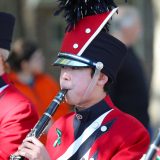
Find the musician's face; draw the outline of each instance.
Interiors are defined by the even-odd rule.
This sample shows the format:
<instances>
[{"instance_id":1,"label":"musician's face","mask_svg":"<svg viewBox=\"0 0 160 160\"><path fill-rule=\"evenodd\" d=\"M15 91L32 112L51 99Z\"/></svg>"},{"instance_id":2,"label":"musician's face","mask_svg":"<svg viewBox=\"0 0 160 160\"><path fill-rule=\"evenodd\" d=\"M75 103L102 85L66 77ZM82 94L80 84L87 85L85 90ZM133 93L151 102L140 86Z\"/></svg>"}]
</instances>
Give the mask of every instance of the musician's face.
<instances>
[{"instance_id":1,"label":"musician's face","mask_svg":"<svg viewBox=\"0 0 160 160\"><path fill-rule=\"evenodd\" d=\"M85 93L88 87L91 82L92 77L91 76L91 68L76 68L66 67L62 67L61 70L60 78L60 82L61 88L68 89L67 96L66 94L66 99L67 103L71 104L72 105L82 105L88 103L91 99L92 96L90 95L84 98Z\"/></svg>"}]
</instances>

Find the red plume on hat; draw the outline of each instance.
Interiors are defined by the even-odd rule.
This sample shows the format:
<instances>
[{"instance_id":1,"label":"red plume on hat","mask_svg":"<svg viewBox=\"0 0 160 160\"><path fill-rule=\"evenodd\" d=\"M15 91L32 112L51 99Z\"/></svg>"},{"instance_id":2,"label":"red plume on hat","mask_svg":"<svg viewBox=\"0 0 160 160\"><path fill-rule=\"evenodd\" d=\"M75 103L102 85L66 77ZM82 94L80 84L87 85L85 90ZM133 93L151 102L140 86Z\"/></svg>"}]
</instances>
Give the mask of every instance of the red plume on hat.
<instances>
[{"instance_id":1,"label":"red plume on hat","mask_svg":"<svg viewBox=\"0 0 160 160\"><path fill-rule=\"evenodd\" d=\"M108 23L112 16L117 10L115 3L111 0L60 0L59 9L56 13L57 14L63 11L64 12L64 16L68 24L66 30L66 31L58 57L54 64L54 65L83 67L91 67L95 68L100 67L101 71L110 77L111 80L114 81L116 77L119 68L126 54L126 48L124 44L118 40L107 33L106 30L108 30ZM100 66L96 64L103 64Z\"/></svg>"}]
</instances>

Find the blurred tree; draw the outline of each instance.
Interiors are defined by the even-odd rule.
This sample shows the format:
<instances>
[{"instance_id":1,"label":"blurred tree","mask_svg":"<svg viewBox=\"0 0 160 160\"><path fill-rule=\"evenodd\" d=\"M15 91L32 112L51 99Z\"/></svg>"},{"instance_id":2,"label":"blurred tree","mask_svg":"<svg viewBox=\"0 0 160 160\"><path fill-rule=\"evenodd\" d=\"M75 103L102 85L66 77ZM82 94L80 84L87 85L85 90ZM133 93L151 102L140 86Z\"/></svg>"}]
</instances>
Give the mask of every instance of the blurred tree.
<instances>
[{"instance_id":1,"label":"blurred tree","mask_svg":"<svg viewBox=\"0 0 160 160\"><path fill-rule=\"evenodd\" d=\"M153 68L153 53L154 35L154 23L155 25L154 18L154 12L153 1L151 0L140 0L142 1L137 1L136 5L138 6L142 14L142 18L144 27L144 31L143 36L141 47L143 55L142 54L143 58L142 59L144 63L144 68L146 69L146 73L148 80L149 85L151 85L152 76Z\"/></svg>"},{"instance_id":2,"label":"blurred tree","mask_svg":"<svg viewBox=\"0 0 160 160\"><path fill-rule=\"evenodd\" d=\"M160 56L160 22L160 4L157 0L153 0L154 10L155 27L154 28L154 51L153 66L154 70L152 78L151 98L150 109L150 113L152 120L153 125L155 128L155 132L157 135L158 128L160 128L160 118L159 114L160 110L160 76L160 62L159 64Z\"/></svg>"}]
</instances>

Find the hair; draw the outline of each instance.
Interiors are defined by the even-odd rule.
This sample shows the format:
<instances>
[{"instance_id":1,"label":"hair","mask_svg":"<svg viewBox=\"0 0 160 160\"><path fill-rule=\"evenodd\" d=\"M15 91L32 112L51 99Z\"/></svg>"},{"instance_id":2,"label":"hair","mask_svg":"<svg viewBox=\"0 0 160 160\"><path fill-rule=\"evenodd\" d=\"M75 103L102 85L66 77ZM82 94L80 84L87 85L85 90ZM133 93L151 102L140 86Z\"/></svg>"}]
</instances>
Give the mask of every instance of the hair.
<instances>
[{"instance_id":1,"label":"hair","mask_svg":"<svg viewBox=\"0 0 160 160\"><path fill-rule=\"evenodd\" d=\"M8 60L9 64L12 69L12 70L17 72L21 71L21 63L24 61L29 61L32 56L38 48L36 44L36 43L26 40L18 39L20 40L15 41L15 42L11 51L11 52L10 56Z\"/></svg>"},{"instance_id":2,"label":"hair","mask_svg":"<svg viewBox=\"0 0 160 160\"><path fill-rule=\"evenodd\" d=\"M104 86L104 88L103 88L106 93L108 93L109 88L112 83L112 81L110 77L108 77L108 81ZM95 68L90 68L92 69L91 74L91 76L92 78L95 72Z\"/></svg>"}]
</instances>

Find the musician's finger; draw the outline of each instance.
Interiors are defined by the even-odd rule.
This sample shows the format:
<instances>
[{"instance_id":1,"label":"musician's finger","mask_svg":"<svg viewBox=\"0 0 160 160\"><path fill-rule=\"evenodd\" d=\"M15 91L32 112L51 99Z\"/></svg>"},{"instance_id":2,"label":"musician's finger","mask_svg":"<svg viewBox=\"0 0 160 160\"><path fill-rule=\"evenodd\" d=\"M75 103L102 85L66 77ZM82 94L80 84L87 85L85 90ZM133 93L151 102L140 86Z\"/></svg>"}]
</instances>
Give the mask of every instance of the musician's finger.
<instances>
[{"instance_id":1,"label":"musician's finger","mask_svg":"<svg viewBox=\"0 0 160 160\"><path fill-rule=\"evenodd\" d=\"M18 151L18 154L30 160L37 160L41 158L39 158L37 153L27 148L23 148L22 150Z\"/></svg>"},{"instance_id":2,"label":"musician's finger","mask_svg":"<svg viewBox=\"0 0 160 160\"><path fill-rule=\"evenodd\" d=\"M18 151L12 154L15 156L18 156L19 155Z\"/></svg>"},{"instance_id":3,"label":"musician's finger","mask_svg":"<svg viewBox=\"0 0 160 160\"><path fill-rule=\"evenodd\" d=\"M28 138L24 139L23 143L28 142L30 142L36 145L37 146L42 147L43 145L44 144L40 142L37 138L33 137L26 137Z\"/></svg>"}]
</instances>

